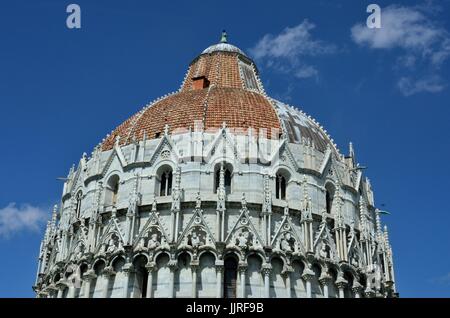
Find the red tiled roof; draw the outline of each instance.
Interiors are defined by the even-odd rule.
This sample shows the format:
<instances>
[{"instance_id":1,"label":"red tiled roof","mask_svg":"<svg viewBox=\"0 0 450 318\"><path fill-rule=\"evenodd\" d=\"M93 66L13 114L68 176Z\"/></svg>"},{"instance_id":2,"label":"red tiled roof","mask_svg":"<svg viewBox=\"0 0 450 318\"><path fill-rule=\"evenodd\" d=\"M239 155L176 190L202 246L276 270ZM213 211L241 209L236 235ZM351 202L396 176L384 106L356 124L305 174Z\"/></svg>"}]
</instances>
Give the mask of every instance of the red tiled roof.
<instances>
[{"instance_id":1,"label":"red tiled roof","mask_svg":"<svg viewBox=\"0 0 450 318\"><path fill-rule=\"evenodd\" d=\"M169 126L170 131L182 128L194 128L194 121L202 121L205 130L222 127L224 121L228 127L248 129L250 127L258 132L261 128L267 130L270 135L271 129L281 129L279 121L275 110L267 98L260 93L244 89L239 69L239 54L231 52L216 52L209 54L201 54L190 66L187 77L180 91L159 101L128 119L111 133L102 144L102 149L107 150L112 148L117 137L120 136L120 145L131 143L133 139L142 140L145 133L149 140L163 134L165 125ZM210 87L202 89L194 89L193 79L203 76L210 82Z\"/></svg>"}]
</instances>

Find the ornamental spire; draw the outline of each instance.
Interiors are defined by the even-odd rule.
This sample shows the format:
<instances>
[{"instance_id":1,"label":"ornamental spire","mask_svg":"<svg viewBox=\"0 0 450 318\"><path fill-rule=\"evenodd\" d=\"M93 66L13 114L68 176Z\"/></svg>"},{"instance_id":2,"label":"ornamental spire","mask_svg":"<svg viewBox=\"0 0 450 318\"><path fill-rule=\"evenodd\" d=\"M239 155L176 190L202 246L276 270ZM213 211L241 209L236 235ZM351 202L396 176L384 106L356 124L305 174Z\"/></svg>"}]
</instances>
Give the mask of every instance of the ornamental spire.
<instances>
[{"instance_id":1,"label":"ornamental spire","mask_svg":"<svg viewBox=\"0 0 450 318\"><path fill-rule=\"evenodd\" d=\"M220 42L223 43L228 43L227 38L227 34L225 30L223 30L222 33Z\"/></svg>"},{"instance_id":2,"label":"ornamental spire","mask_svg":"<svg viewBox=\"0 0 450 318\"><path fill-rule=\"evenodd\" d=\"M225 173L223 161L220 166L219 177L219 186L217 189L217 211L224 211L225 209L226 190L225 189Z\"/></svg>"}]
</instances>

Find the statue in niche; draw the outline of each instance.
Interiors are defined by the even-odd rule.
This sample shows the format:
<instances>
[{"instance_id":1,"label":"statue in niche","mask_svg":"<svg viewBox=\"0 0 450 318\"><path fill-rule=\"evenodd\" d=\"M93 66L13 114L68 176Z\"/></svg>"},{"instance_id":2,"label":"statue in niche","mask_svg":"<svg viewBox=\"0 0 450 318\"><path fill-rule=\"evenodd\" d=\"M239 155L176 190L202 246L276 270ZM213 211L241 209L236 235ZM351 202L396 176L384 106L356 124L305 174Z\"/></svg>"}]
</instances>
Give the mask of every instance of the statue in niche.
<instances>
[{"instance_id":1,"label":"statue in niche","mask_svg":"<svg viewBox=\"0 0 450 318\"><path fill-rule=\"evenodd\" d=\"M153 249L157 248L160 244L159 240L158 239L158 234L156 233L152 233L150 236L149 240L147 245L148 249Z\"/></svg>"},{"instance_id":2,"label":"statue in niche","mask_svg":"<svg viewBox=\"0 0 450 318\"><path fill-rule=\"evenodd\" d=\"M85 224L85 222L83 219L80 223L80 231L85 235L89 234L88 233L88 229Z\"/></svg>"},{"instance_id":3,"label":"statue in niche","mask_svg":"<svg viewBox=\"0 0 450 318\"><path fill-rule=\"evenodd\" d=\"M282 237L280 241L280 249L286 252L292 252L294 249L294 240L292 237L291 233L287 232Z\"/></svg>"},{"instance_id":4,"label":"statue in niche","mask_svg":"<svg viewBox=\"0 0 450 318\"><path fill-rule=\"evenodd\" d=\"M137 251L141 251L145 250L145 236L142 236L139 240L135 250Z\"/></svg>"},{"instance_id":5,"label":"statue in niche","mask_svg":"<svg viewBox=\"0 0 450 318\"><path fill-rule=\"evenodd\" d=\"M107 249L106 252L109 253L114 253L119 246L119 250L120 248L121 247L118 241L119 241L117 236L115 234L110 237L110 238L107 245Z\"/></svg>"},{"instance_id":6,"label":"statue in niche","mask_svg":"<svg viewBox=\"0 0 450 318\"><path fill-rule=\"evenodd\" d=\"M189 245L192 245L194 247L199 247L201 244L200 238L196 231L192 232L191 239L191 244Z\"/></svg>"},{"instance_id":7,"label":"statue in niche","mask_svg":"<svg viewBox=\"0 0 450 318\"><path fill-rule=\"evenodd\" d=\"M351 264L355 267L359 267L360 263L359 265L359 259L358 252L357 254L355 250L352 254L351 259Z\"/></svg>"},{"instance_id":8,"label":"statue in niche","mask_svg":"<svg viewBox=\"0 0 450 318\"><path fill-rule=\"evenodd\" d=\"M239 234L237 238L238 244L239 247L243 249L247 248L250 238L250 234L246 229Z\"/></svg>"},{"instance_id":9,"label":"statue in niche","mask_svg":"<svg viewBox=\"0 0 450 318\"><path fill-rule=\"evenodd\" d=\"M331 258L329 256L329 249L328 245L324 242L322 242L321 248L319 252L320 257L325 258L323 259L327 259Z\"/></svg>"},{"instance_id":10,"label":"statue in niche","mask_svg":"<svg viewBox=\"0 0 450 318\"><path fill-rule=\"evenodd\" d=\"M180 206L181 190L179 190L176 186L172 193L172 206L171 210L174 211L178 211L180 210Z\"/></svg>"},{"instance_id":11,"label":"statue in niche","mask_svg":"<svg viewBox=\"0 0 450 318\"><path fill-rule=\"evenodd\" d=\"M201 197L200 192L198 192L196 198L196 209L200 209L201 207Z\"/></svg>"},{"instance_id":12,"label":"statue in niche","mask_svg":"<svg viewBox=\"0 0 450 318\"><path fill-rule=\"evenodd\" d=\"M103 242L101 245L100 249L100 253L102 254L106 253L108 247L108 243L107 242Z\"/></svg>"},{"instance_id":13,"label":"statue in niche","mask_svg":"<svg viewBox=\"0 0 450 318\"><path fill-rule=\"evenodd\" d=\"M241 199L241 204L243 209L246 209L247 207L247 201L245 195L245 193L243 193Z\"/></svg>"},{"instance_id":14,"label":"statue in niche","mask_svg":"<svg viewBox=\"0 0 450 318\"><path fill-rule=\"evenodd\" d=\"M206 237L207 239L207 235L206 233L203 229L199 228L194 228L191 232L188 239L188 245L195 247L200 247L198 246L204 245L205 241Z\"/></svg>"},{"instance_id":15,"label":"statue in niche","mask_svg":"<svg viewBox=\"0 0 450 318\"><path fill-rule=\"evenodd\" d=\"M77 259L81 259L83 255L84 251L84 245L82 244L80 244L76 247L75 252L75 258Z\"/></svg>"}]
</instances>

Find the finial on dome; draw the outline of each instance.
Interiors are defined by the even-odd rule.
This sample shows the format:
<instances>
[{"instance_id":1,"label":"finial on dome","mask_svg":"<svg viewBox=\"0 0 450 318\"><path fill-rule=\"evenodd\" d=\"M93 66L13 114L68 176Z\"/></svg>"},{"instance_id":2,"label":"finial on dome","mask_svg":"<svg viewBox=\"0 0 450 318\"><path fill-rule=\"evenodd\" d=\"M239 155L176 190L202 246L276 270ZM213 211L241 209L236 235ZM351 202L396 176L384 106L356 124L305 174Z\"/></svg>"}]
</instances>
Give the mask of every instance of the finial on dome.
<instances>
[{"instance_id":1,"label":"finial on dome","mask_svg":"<svg viewBox=\"0 0 450 318\"><path fill-rule=\"evenodd\" d=\"M220 42L223 43L228 43L227 40L227 34L225 30L223 30L222 33Z\"/></svg>"}]
</instances>

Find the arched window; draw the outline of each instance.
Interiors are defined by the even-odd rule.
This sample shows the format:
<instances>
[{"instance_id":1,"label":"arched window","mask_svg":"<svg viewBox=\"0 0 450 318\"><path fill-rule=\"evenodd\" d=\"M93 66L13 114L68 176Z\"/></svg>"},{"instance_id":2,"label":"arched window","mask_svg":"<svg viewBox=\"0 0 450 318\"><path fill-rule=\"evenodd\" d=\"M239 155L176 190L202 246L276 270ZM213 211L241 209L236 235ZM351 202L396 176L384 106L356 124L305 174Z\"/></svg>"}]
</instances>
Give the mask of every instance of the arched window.
<instances>
[{"instance_id":1,"label":"arched window","mask_svg":"<svg viewBox=\"0 0 450 318\"><path fill-rule=\"evenodd\" d=\"M228 165L224 165L224 185L226 193L226 194L230 194L231 192L232 172L232 168ZM221 166L220 164L216 167L215 174L215 182L214 193L217 193L217 189L219 188L220 182L220 176Z\"/></svg>"},{"instance_id":2,"label":"arched window","mask_svg":"<svg viewBox=\"0 0 450 318\"><path fill-rule=\"evenodd\" d=\"M334 194L334 187L329 183L325 186L326 192L326 199L325 197L326 203L326 212L331 215L333 202Z\"/></svg>"},{"instance_id":3,"label":"arched window","mask_svg":"<svg viewBox=\"0 0 450 318\"><path fill-rule=\"evenodd\" d=\"M134 270L135 276L135 278L137 286L137 290L134 291L135 294L132 293L131 297L147 298L148 282L148 271L146 267L145 266L148 262L146 257L142 255L139 256L137 256L133 263L135 271Z\"/></svg>"},{"instance_id":4,"label":"arched window","mask_svg":"<svg viewBox=\"0 0 450 318\"><path fill-rule=\"evenodd\" d=\"M224 282L223 286L224 290L224 298L236 298L237 273L238 262L235 258L230 256L225 259L224 266Z\"/></svg>"},{"instance_id":5,"label":"arched window","mask_svg":"<svg viewBox=\"0 0 450 318\"><path fill-rule=\"evenodd\" d=\"M287 181L285 176L279 173L276 176L276 198L279 199L283 200L286 199L286 193Z\"/></svg>"},{"instance_id":6,"label":"arched window","mask_svg":"<svg viewBox=\"0 0 450 318\"><path fill-rule=\"evenodd\" d=\"M106 206L116 206L117 202L118 202L119 184L120 178L116 175L112 175L109 179L107 183L107 191L105 201Z\"/></svg>"},{"instance_id":7,"label":"arched window","mask_svg":"<svg viewBox=\"0 0 450 318\"><path fill-rule=\"evenodd\" d=\"M117 204L118 192L119 187L119 183L117 183L119 182L115 183L113 188L112 189L112 205L116 205Z\"/></svg>"},{"instance_id":8,"label":"arched window","mask_svg":"<svg viewBox=\"0 0 450 318\"><path fill-rule=\"evenodd\" d=\"M76 217L79 218L80 216L81 208L82 192L83 191L79 191L76 196L76 209L75 207Z\"/></svg>"},{"instance_id":9,"label":"arched window","mask_svg":"<svg viewBox=\"0 0 450 318\"><path fill-rule=\"evenodd\" d=\"M171 169L167 169L163 171L160 178L160 196L170 196L172 192L172 171Z\"/></svg>"}]
</instances>

